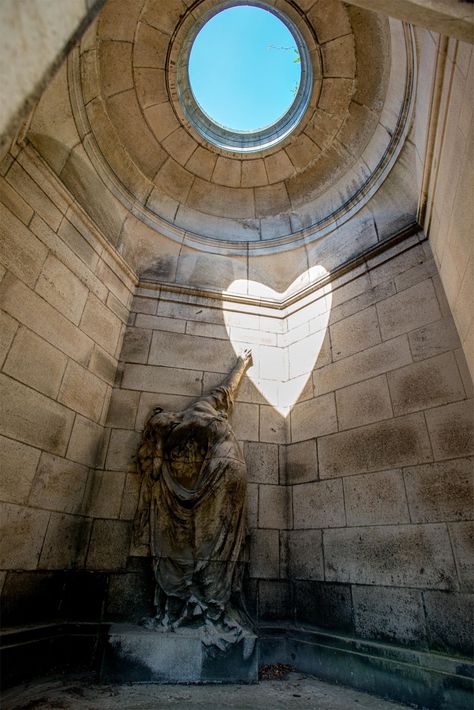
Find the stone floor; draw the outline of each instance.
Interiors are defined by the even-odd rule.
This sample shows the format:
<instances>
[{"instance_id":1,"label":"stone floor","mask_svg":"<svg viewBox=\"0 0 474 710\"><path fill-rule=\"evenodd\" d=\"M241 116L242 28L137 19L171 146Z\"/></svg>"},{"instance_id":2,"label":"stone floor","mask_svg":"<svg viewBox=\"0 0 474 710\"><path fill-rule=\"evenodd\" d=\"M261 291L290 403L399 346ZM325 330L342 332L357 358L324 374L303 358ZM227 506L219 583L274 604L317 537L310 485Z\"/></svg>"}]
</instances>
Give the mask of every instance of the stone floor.
<instances>
[{"instance_id":1,"label":"stone floor","mask_svg":"<svg viewBox=\"0 0 474 710\"><path fill-rule=\"evenodd\" d=\"M3 710L112 710L160 710L164 708L199 708L213 710L225 708L238 708L242 710L260 708L294 710L302 708L314 710L389 710L406 709L405 705L389 702L348 688L328 684L309 676L297 673L290 673L285 680L263 681L256 685L217 685L195 686L161 685L97 685L81 678L58 681L46 681L14 689L4 694L2 706Z\"/></svg>"}]
</instances>

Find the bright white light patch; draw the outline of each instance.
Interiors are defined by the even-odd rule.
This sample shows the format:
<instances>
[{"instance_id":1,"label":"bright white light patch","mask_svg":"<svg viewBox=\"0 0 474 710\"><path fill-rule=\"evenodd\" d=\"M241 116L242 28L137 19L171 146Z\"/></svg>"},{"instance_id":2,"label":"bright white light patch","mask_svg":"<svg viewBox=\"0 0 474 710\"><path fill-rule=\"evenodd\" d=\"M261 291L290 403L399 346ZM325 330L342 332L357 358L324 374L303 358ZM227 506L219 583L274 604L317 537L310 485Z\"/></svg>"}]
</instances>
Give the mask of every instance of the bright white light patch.
<instances>
[{"instance_id":1,"label":"bright white light patch","mask_svg":"<svg viewBox=\"0 0 474 710\"><path fill-rule=\"evenodd\" d=\"M251 347L253 356L253 365L247 372L248 377L263 396L283 417L287 417L307 385L312 389L311 373L316 363L326 335L332 298L329 286L303 297L283 310L266 307L263 301L261 306L242 306L224 298L233 294L245 294L252 298L268 299L281 305L293 294L321 279L327 272L322 266L313 267L297 278L285 292L278 292L256 281L244 280L235 280L223 294L223 312L227 331L234 350L238 354L246 347Z\"/></svg>"}]
</instances>

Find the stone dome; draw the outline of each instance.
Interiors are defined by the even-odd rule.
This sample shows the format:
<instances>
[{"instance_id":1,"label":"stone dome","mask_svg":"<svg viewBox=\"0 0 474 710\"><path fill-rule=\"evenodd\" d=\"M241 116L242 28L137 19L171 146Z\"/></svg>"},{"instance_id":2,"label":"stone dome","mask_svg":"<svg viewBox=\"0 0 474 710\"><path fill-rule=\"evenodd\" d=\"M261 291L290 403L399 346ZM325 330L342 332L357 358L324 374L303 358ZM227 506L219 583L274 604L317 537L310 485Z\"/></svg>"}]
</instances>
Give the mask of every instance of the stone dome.
<instances>
[{"instance_id":1,"label":"stone dome","mask_svg":"<svg viewBox=\"0 0 474 710\"><path fill-rule=\"evenodd\" d=\"M289 18L304 40L314 78L304 114L296 127L279 144L250 153L232 152L208 142L187 115L179 89L179 68L190 37L212 12L239 3L205 0L193 4L179 0L147 0L134 3L108 3L85 43L71 55L69 81L75 119L89 159L120 202L139 219L168 238L219 251L232 248L275 251L316 239L343 223L363 207L385 179L400 152L409 124L412 102L414 55L410 30L400 22L332 0L288 2L284 0L256 2Z\"/></svg>"}]
</instances>

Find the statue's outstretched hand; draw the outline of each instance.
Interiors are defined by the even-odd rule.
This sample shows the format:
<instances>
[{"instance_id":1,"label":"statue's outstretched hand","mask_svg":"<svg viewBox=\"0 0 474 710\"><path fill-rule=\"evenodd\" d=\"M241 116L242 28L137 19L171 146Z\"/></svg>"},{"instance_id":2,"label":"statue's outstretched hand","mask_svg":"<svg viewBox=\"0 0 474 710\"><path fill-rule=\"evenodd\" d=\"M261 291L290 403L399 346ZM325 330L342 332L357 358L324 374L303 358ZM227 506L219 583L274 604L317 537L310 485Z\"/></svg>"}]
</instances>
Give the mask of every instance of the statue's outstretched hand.
<instances>
[{"instance_id":1,"label":"statue's outstretched hand","mask_svg":"<svg viewBox=\"0 0 474 710\"><path fill-rule=\"evenodd\" d=\"M243 349L240 356L243 361L244 361L246 366L252 364L252 352L251 348L248 347Z\"/></svg>"}]
</instances>

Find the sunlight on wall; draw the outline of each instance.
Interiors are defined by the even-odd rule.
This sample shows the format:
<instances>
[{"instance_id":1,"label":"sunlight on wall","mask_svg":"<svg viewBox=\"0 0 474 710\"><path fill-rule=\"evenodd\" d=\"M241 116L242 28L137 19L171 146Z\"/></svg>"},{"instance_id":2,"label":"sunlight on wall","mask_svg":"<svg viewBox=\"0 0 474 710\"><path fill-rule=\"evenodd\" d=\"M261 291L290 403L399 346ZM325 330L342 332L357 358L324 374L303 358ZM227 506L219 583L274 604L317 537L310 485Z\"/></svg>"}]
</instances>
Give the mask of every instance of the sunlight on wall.
<instances>
[{"instance_id":1,"label":"sunlight on wall","mask_svg":"<svg viewBox=\"0 0 474 710\"><path fill-rule=\"evenodd\" d=\"M237 355L245 347L251 347L253 356L253 365L247 372L248 377L264 397L283 417L287 417L307 386L312 388L311 373L316 363L326 335L332 299L330 283L317 289L317 285L328 273L321 265L309 269L302 274L283 292L278 292L259 282L241 279L233 282L223 294L223 306L224 320L229 338ZM248 296L248 303L230 300L233 295Z\"/></svg>"}]
</instances>

